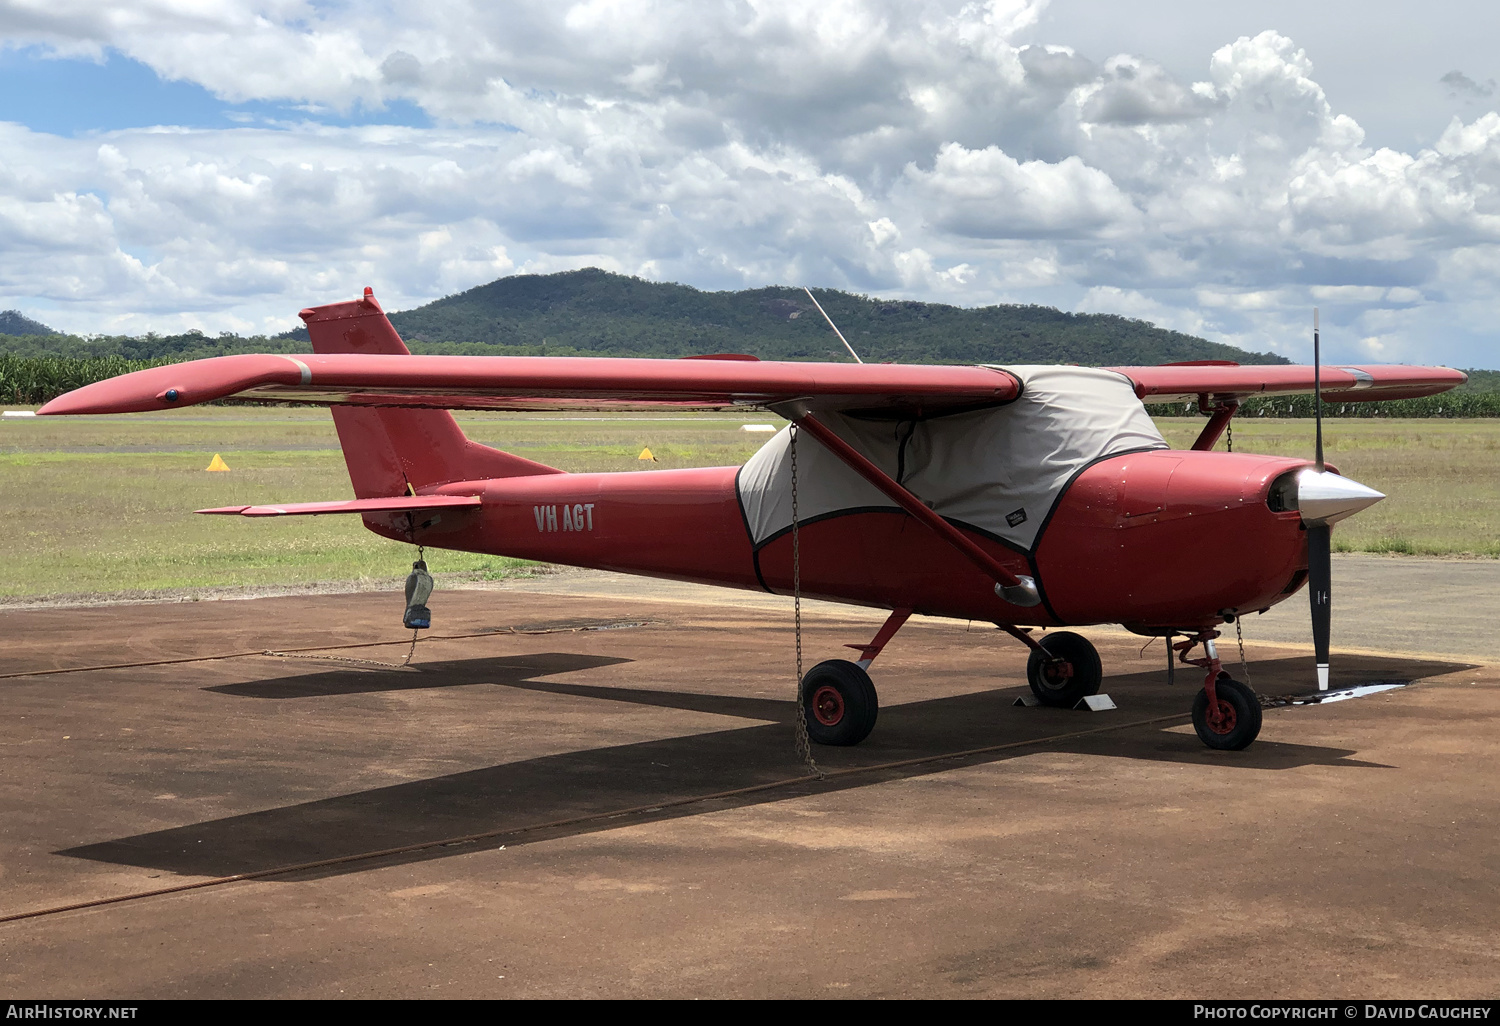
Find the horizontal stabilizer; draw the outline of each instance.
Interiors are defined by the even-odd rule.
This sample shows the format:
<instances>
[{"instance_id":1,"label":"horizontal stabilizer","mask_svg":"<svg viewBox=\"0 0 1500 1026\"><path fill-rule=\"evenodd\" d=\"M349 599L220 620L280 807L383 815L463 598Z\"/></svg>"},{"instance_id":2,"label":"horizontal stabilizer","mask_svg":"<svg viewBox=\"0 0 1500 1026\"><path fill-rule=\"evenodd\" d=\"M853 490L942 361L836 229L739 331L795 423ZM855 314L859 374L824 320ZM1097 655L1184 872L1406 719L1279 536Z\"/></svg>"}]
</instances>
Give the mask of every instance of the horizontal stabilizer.
<instances>
[{"instance_id":1,"label":"horizontal stabilizer","mask_svg":"<svg viewBox=\"0 0 1500 1026\"><path fill-rule=\"evenodd\" d=\"M236 515L259 517L358 513L401 512L423 510L477 508L483 505L480 496L433 495L423 496L400 496L339 501L249 506L233 506L196 510L201 514Z\"/></svg>"}]
</instances>

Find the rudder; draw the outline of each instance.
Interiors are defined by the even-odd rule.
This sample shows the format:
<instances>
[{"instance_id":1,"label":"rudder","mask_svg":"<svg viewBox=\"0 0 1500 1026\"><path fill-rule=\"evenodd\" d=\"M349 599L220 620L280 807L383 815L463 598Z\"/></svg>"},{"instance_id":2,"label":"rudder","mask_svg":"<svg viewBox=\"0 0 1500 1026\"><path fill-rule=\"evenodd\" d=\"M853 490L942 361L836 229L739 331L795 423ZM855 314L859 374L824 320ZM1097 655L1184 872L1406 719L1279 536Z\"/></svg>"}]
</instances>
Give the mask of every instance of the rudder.
<instances>
[{"instance_id":1,"label":"rudder","mask_svg":"<svg viewBox=\"0 0 1500 1026\"><path fill-rule=\"evenodd\" d=\"M402 495L454 481L564 473L556 469L466 439L450 412L440 409L380 408L334 405L331 410L357 499ZM304 309L299 315L307 327L315 354L411 355L368 287L360 300Z\"/></svg>"}]
</instances>

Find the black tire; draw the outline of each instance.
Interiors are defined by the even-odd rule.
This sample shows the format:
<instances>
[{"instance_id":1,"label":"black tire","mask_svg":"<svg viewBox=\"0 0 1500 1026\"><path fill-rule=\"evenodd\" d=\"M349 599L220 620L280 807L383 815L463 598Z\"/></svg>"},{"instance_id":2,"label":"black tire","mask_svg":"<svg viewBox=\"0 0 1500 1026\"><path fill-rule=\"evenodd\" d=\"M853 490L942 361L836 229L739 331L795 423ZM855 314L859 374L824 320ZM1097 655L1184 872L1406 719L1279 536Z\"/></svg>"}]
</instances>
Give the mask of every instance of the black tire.
<instances>
[{"instance_id":1,"label":"black tire","mask_svg":"<svg viewBox=\"0 0 1500 1026\"><path fill-rule=\"evenodd\" d=\"M1213 749L1235 751L1246 749L1257 737L1262 727L1262 709L1258 698L1250 688L1222 673L1216 682L1216 693L1224 715L1217 729L1208 720L1208 697L1206 689L1200 689L1192 708L1192 719L1196 732L1205 745Z\"/></svg>"},{"instance_id":2,"label":"black tire","mask_svg":"<svg viewBox=\"0 0 1500 1026\"><path fill-rule=\"evenodd\" d=\"M1062 631L1046 635L1039 642L1043 652L1032 650L1027 666L1028 681L1035 696L1044 704L1057 707L1072 708L1083 698L1097 693L1102 682L1102 664L1096 649L1087 639L1073 632Z\"/></svg>"},{"instance_id":3,"label":"black tire","mask_svg":"<svg viewBox=\"0 0 1500 1026\"><path fill-rule=\"evenodd\" d=\"M837 746L850 746L858 744L868 736L875 725L878 714L878 701L874 686L867 672L852 661L834 659L819 663L805 674L803 684L803 714L810 740L817 744Z\"/></svg>"}]
</instances>

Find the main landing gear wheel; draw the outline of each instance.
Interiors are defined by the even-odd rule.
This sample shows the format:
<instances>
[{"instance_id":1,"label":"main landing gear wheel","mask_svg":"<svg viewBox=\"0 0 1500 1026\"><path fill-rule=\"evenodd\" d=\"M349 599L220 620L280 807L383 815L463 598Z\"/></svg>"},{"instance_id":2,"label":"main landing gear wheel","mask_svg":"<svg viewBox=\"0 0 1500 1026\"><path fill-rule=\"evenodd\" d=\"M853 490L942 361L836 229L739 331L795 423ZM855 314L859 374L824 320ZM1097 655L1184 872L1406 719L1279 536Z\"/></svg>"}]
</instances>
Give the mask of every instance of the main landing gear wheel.
<instances>
[{"instance_id":1,"label":"main landing gear wheel","mask_svg":"<svg viewBox=\"0 0 1500 1026\"><path fill-rule=\"evenodd\" d=\"M1198 736L1208 747L1220 750L1242 750L1251 744L1259 734L1262 724L1262 710L1258 699L1251 689L1229 677L1227 673L1221 673L1215 685L1219 709L1217 722L1211 721L1209 714L1209 701L1206 689L1201 689L1195 699L1192 710L1192 720Z\"/></svg>"},{"instance_id":2,"label":"main landing gear wheel","mask_svg":"<svg viewBox=\"0 0 1500 1026\"><path fill-rule=\"evenodd\" d=\"M828 660L815 666L806 673L803 682L803 712L809 739L818 744L838 746L855 746L867 737L875 725L878 713L878 703L875 688L867 672L855 663L844 660Z\"/></svg>"},{"instance_id":3,"label":"main landing gear wheel","mask_svg":"<svg viewBox=\"0 0 1500 1026\"><path fill-rule=\"evenodd\" d=\"M1087 639L1076 633L1064 631L1046 635L1039 641L1042 651L1032 650L1027 666L1027 676L1033 693L1044 704L1057 707L1072 708L1083 698L1097 693L1102 681L1102 665L1096 649Z\"/></svg>"}]
</instances>

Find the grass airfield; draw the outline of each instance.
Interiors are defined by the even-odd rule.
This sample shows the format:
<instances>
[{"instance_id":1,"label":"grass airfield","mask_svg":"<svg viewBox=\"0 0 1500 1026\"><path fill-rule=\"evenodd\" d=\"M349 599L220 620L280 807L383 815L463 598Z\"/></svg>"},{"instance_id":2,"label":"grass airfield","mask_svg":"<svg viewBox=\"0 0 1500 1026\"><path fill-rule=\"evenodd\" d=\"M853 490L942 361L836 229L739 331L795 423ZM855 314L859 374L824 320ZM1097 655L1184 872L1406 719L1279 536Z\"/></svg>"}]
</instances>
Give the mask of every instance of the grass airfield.
<instances>
[{"instance_id":1,"label":"grass airfield","mask_svg":"<svg viewBox=\"0 0 1500 1026\"><path fill-rule=\"evenodd\" d=\"M201 407L179 414L0 419L0 511L20 540L0 577L0 598L151 591L222 586L279 586L335 581L389 581L406 573L414 552L365 531L358 516L295 517L256 520L193 515L194 509L243 503L332 500L354 497L331 418L325 410L258 407ZM572 472L731 464L744 461L768 437L739 431L746 418L546 419L477 413L458 416L471 438ZM524 561L455 552L428 553L434 571L486 579L525 572ZM214 453L222 454L230 473L205 472ZM649 444L659 462L642 462L637 456Z\"/></svg>"},{"instance_id":2,"label":"grass airfield","mask_svg":"<svg viewBox=\"0 0 1500 1026\"><path fill-rule=\"evenodd\" d=\"M330 417L321 408L199 407L181 413L0 420L0 509L15 540L0 580L0 599L23 600L42 596L133 593L224 586L295 586L318 582L387 582L406 573L412 552L366 532L357 517L254 519L195 517L193 509L219 505L340 499L352 495ZM1500 490L1500 420L1346 420L1325 423L1327 457L1346 474L1389 494L1388 500L1337 528L1334 545L1338 550L1455 556L1500 557L1500 520L1494 514ZM740 431L742 424L776 422L770 417L707 415L574 416L459 413L459 422L473 439L570 471L623 471L742 463L768 436ZM1252 418L1236 423L1235 443L1238 450L1284 455L1312 455L1313 421ZM522 561L462 553L430 553L435 571L491 579L527 572ZM1201 418L1159 418L1158 424L1173 447L1188 447L1203 423ZM223 455L230 473L204 472L214 452ZM637 459L648 445L658 462Z\"/></svg>"}]
</instances>

